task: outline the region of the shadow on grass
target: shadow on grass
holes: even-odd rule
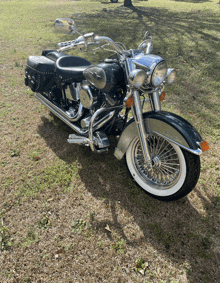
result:
[[[107,36],[116,41],[122,41],[129,48],[136,48],[141,41],[146,30],[150,31],[154,41],[154,48],[153,53],[161,56],[168,61],[168,67],[173,67],[177,69],[177,78],[175,83],[168,88],[167,102],[169,108],[175,101],[175,107],[181,115],[189,117],[189,112],[193,112],[199,116],[199,122],[194,118],[194,126],[198,127],[200,123],[202,124],[207,123],[206,131],[211,134],[212,129],[219,129],[220,125],[219,114],[219,102],[218,90],[220,86],[219,80],[220,66],[219,41],[218,33],[219,29],[219,15],[205,10],[193,10],[189,12],[181,12],[177,13],[172,11],[162,9],[141,7],[134,7],[128,8],[120,6],[115,9],[93,14],[81,14],[76,21],[80,30],[84,32],[93,31],[97,34]],[[93,60],[93,56],[88,54],[86,59]],[[103,59],[101,51],[98,56]],[[85,19],[90,19],[89,23]],[[204,131],[204,126],[201,131]]]
[[[187,276],[188,282],[198,283],[199,282],[217,282],[220,275],[218,267],[220,256],[219,249],[215,241],[219,242],[217,234],[220,228],[220,223],[218,216],[216,207],[220,205],[219,199],[206,199],[199,190],[195,189],[192,194],[202,202],[207,216],[200,215],[187,198],[177,201],[169,203],[156,200],[149,196],[135,184],[127,169],[125,160],[119,161],[113,156],[114,149],[117,143],[116,138],[110,137],[111,146],[109,152],[99,155],[91,152],[90,148],[77,145],[69,145],[66,140],[68,136],[72,132],[70,128],[57,118],[51,114],[55,121],[55,123],[42,116],[43,124],[39,126],[39,133],[45,140],[47,144],[56,154],[61,159],[71,166],[72,163],[76,161],[81,164],[81,169],[79,175],[87,190],[97,199],[101,198],[111,211],[112,217],[112,221],[100,221],[96,220],[95,226],[98,231],[104,233],[111,240],[111,233],[105,230],[107,224],[122,238],[126,241],[127,247],[131,248],[150,244],[155,250],[155,259],[162,257],[173,264],[176,268],[184,266]],[[142,236],[137,239],[135,236],[135,230],[133,235],[125,233],[124,225],[121,222],[118,206],[120,206],[120,210],[129,214],[142,232]],[[143,250],[143,256],[146,261],[145,253]],[[150,268],[153,262],[149,262]]]
[[[194,3],[199,3],[210,2],[212,1],[206,0],[172,0],[178,2]]]
[[[201,215],[193,206],[187,198],[171,203],[160,202],[148,196],[135,184],[126,167],[125,160],[119,161],[112,155],[117,142],[113,137],[111,141],[111,147],[109,152],[98,155],[91,152],[89,148],[76,145],[69,145],[66,140],[68,136],[73,131],[59,120],[56,120],[56,126],[46,118],[42,118],[43,124],[39,126],[39,133],[45,140],[48,146],[55,152],[57,156],[68,164],[78,160],[82,167],[79,173],[81,180],[92,195],[97,198],[103,198],[112,213],[112,221],[108,223],[97,222],[97,227],[105,232],[104,228],[107,223],[116,230],[130,247],[151,243],[155,250],[155,257],[162,255],[170,260],[177,268],[187,262],[185,267],[188,282],[218,282],[220,276],[219,265],[220,257],[217,234],[220,228],[220,222],[218,216],[219,199],[205,198],[199,190],[195,189],[192,193],[201,202],[205,212],[205,216]],[[219,125],[219,117],[213,122],[213,116],[218,115],[219,107],[216,101],[219,76],[217,74],[220,69],[218,63],[219,58],[217,53],[219,40],[217,34],[219,27],[219,19],[217,15],[202,11],[183,12],[175,13],[168,10],[141,7],[129,9],[122,6],[117,9],[95,14],[81,14],[79,22],[79,30],[94,31],[98,34],[108,36],[117,41],[122,41],[130,48],[135,48],[141,40],[145,31],[149,29],[156,40],[154,54],[161,54],[168,62],[172,66],[180,70],[176,86],[170,87],[170,91],[176,93],[171,98],[170,105],[175,98],[175,108],[185,116],[193,106],[201,124],[205,123],[207,128],[218,129]],[[120,200],[120,207],[129,213],[140,228],[143,233],[142,237],[138,239],[128,237],[118,219],[117,207]]]

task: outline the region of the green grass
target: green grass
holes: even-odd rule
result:
[[[37,195],[38,193],[48,189],[63,188],[64,190],[68,187],[71,187],[71,183],[74,181],[75,177],[77,174],[77,165],[73,164],[69,165],[64,163],[57,160],[54,164],[49,167],[44,168],[41,172],[37,175],[30,173],[27,174],[27,181],[25,181],[26,177],[24,172],[24,177],[23,177],[19,184],[18,193],[18,197],[24,196],[33,197]],[[37,157],[34,154],[35,158]]]

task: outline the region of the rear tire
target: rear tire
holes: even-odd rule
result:
[[[132,140],[126,152],[126,159],[128,168],[132,176],[139,186],[149,194],[158,199],[166,201],[170,201],[179,199],[185,196],[193,190],[199,178],[200,172],[200,157],[187,151],[157,135],[151,135],[148,139],[148,143],[151,157],[153,162],[153,169],[149,171],[144,166],[144,161],[141,147],[139,139],[137,137]]]

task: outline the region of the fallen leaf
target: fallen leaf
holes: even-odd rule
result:
[[[139,269],[138,272],[143,275],[145,275],[145,270],[143,269]]]
[[[157,273],[159,276],[160,272],[160,268],[157,268]]]
[[[109,225],[107,224],[105,228],[107,230],[110,232],[112,232],[110,229]]]

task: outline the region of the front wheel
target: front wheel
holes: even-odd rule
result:
[[[149,194],[158,199],[168,201],[180,199],[193,190],[198,180],[200,173],[200,160],[199,156],[193,154],[181,148],[175,144],[157,135],[152,135],[148,137],[148,143],[153,166],[152,170],[148,170],[144,165],[144,161],[140,142],[137,137],[132,140],[126,152],[126,159],[128,168],[134,179],[142,189],[143,189]]]

